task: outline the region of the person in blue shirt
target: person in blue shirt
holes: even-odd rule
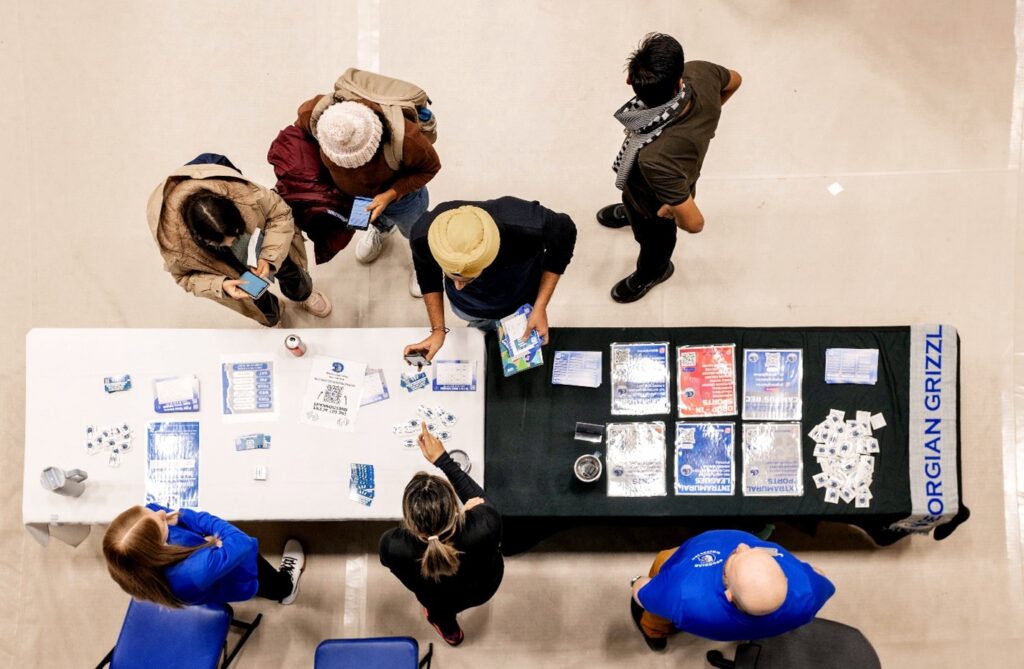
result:
[[[648,577],[633,578],[631,608],[634,620],[652,651],[665,649],[669,634],[682,631],[717,641],[743,641],[779,635],[810,622],[835,591],[833,584],[818,570],[797,558],[780,546],[741,531],[717,530],[697,535],[675,549],[659,552]]]
[[[287,540],[280,569],[274,569],[258,552],[257,541],[229,523],[206,512],[183,508],[175,512],[155,504],[135,506],[121,513],[108,527],[103,539],[103,551],[109,572],[116,583],[132,597],[174,608],[190,605],[244,601],[258,596],[289,604],[295,599],[304,562],[304,553],[300,543],[293,539]]]

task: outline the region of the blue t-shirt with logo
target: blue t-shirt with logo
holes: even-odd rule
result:
[[[810,622],[835,591],[833,583],[777,544],[761,540],[746,532],[726,530],[704,532],[684,543],[662,566],[658,574],[639,591],[638,598],[643,607],[651,613],[670,620],[677,629],[716,641],[742,641],[779,635]],[[781,607],[769,615],[755,616],[742,612],[726,599],[723,573],[725,561],[741,542],[754,547],[774,548],[779,554],[776,558],[787,579],[787,596]]]

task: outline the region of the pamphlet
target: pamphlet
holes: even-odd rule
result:
[[[701,346],[678,346],[677,351],[677,398],[678,418],[692,418],[730,416],[737,414],[735,351],[735,344]]]
[[[742,414],[743,420],[799,420],[802,416],[802,400],[801,396],[802,376],[802,349],[745,349],[744,354],[744,392]]]
[[[382,369],[367,369],[365,374],[361,402],[361,407],[385,400],[390,397],[386,380]]]
[[[873,385],[877,383],[878,361],[878,349],[830,348],[826,350],[825,381],[829,384],[854,384]]]
[[[475,391],[477,386],[476,369],[476,360],[435,360],[433,364],[434,376],[432,390],[437,391]]]
[[[275,402],[274,384],[275,385],[273,356],[269,354],[242,359],[222,360],[221,370],[222,384],[222,414],[225,422],[272,420],[278,417]]]
[[[171,509],[186,508],[198,508],[199,502],[199,422],[153,422],[148,425],[145,470],[145,481],[146,503],[156,503]]]
[[[565,385],[594,388],[600,387],[602,380],[602,351],[556,351],[552,367],[552,383],[556,385]]]
[[[301,421],[307,423],[349,432],[353,431],[361,399],[366,369],[365,363],[347,361],[324,356],[316,356],[312,361],[306,392],[302,406]]]
[[[670,375],[668,356],[669,343],[665,342],[652,343],[611,343],[611,377],[612,393],[611,414],[617,415],[669,414],[671,409],[669,393]]]
[[[732,495],[734,491],[734,457],[735,423],[693,423],[677,422],[675,445],[675,495]]]
[[[508,377],[523,371],[543,365],[542,342],[536,330],[532,331],[524,338],[527,319],[532,311],[531,305],[527,304],[521,307],[511,315],[496,321],[499,344],[504,376]]]
[[[801,447],[800,423],[748,423],[743,425],[743,469],[742,482],[743,494],[747,496],[801,496],[803,492],[803,469]]]
[[[200,410],[200,401],[199,380],[197,376],[191,375],[158,379],[154,381],[154,412],[161,413],[196,412]]]
[[[666,495],[666,481],[665,466],[666,452],[665,423],[660,422],[608,423],[606,430],[606,440],[607,450],[606,461],[608,472],[607,495],[611,497],[645,497]]]
[[[375,495],[375,477],[374,466],[371,464],[350,463],[349,495],[350,499],[368,507],[371,505]]]

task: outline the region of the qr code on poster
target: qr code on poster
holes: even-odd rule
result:
[[[320,400],[326,404],[332,404],[337,405],[342,403],[343,391],[342,386],[330,384],[325,386]]]

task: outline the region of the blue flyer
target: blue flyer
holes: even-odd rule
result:
[[[826,352],[825,381],[829,384],[852,384],[873,385],[877,383],[878,361],[878,349],[828,348]]]
[[[435,360],[433,364],[434,379],[432,387],[433,391],[475,391],[477,386],[476,371],[476,360]]]
[[[745,420],[800,420],[802,416],[801,388],[802,384],[802,349],[744,349],[744,375],[742,417]]]
[[[367,368],[365,375],[363,389],[360,405],[364,406],[386,400],[390,397],[385,377],[382,369],[375,369]]]
[[[146,503],[156,503],[172,509],[183,508],[197,508],[199,504],[199,422],[155,422],[148,425],[145,471]]]
[[[677,422],[675,446],[675,495],[732,495],[734,491],[734,457],[735,423],[693,423]]]
[[[670,414],[670,372],[668,360],[669,342],[611,344],[611,367],[612,399],[611,414],[616,415]]]
[[[265,414],[276,414],[274,391],[274,363],[268,359],[260,361],[230,361],[222,362],[222,412],[225,417],[232,416],[243,417],[248,420],[259,418],[270,418]]]
[[[552,368],[552,383],[556,385],[566,385],[595,388],[600,387],[602,380],[602,353],[598,351],[556,351]]]
[[[365,506],[371,506],[375,494],[375,479],[374,466],[369,464],[350,463],[349,498]]]
[[[154,384],[154,412],[161,413],[196,412],[200,410],[200,401],[199,380],[196,375],[155,379]]]

